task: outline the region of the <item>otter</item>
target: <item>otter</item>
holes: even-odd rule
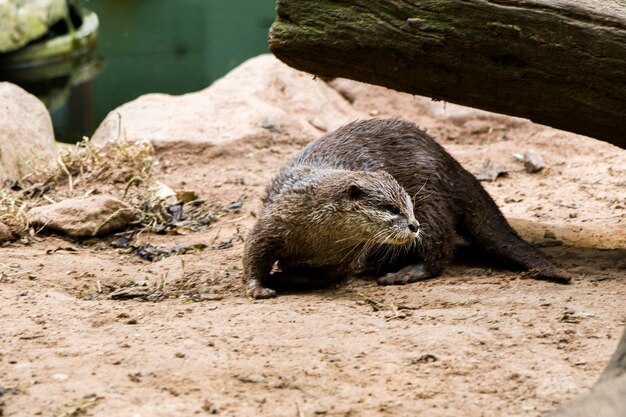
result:
[[[520,238],[506,220],[493,200],[474,176],[462,167],[442,146],[412,123],[395,119],[372,119],[350,123],[313,141],[293,157],[271,182],[262,200],[264,207],[246,241],[244,252],[244,279],[248,284],[248,294],[254,298],[268,298],[276,295],[276,290],[285,286],[321,287],[346,280],[355,275],[373,273],[380,285],[402,285],[440,275],[452,257],[456,232],[467,241],[512,266],[528,271],[533,278],[568,284],[571,276],[558,268],[542,253]],[[276,263],[279,270],[272,272]]]

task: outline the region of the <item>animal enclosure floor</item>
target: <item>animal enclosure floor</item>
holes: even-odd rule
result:
[[[283,295],[275,299],[256,301],[246,298],[241,280],[243,240],[258,214],[264,186],[280,167],[306,140],[273,136],[232,144],[223,148],[173,147],[158,152],[157,177],[172,188],[195,190],[219,208],[239,199],[243,204],[239,210],[218,210],[218,220],[207,231],[185,235],[141,235],[140,240],[158,247],[204,243],[208,248],[151,262],[109,246],[110,239],[77,241],[42,235],[29,246],[13,243],[0,248],[0,408],[6,416],[184,416],[216,414],[223,416],[466,416],[538,416],[586,390],[594,383],[615,348],[625,324],[626,292],[626,152],[594,140],[545,134],[546,128],[505,118],[468,121],[452,135],[442,127],[430,129],[434,136],[472,172],[477,172],[486,158],[509,167],[509,175],[485,186],[522,236],[531,241],[550,231],[565,244],[544,249],[561,266],[575,274],[574,284],[566,286],[527,279],[522,274],[493,268],[486,260],[454,262],[440,278],[400,287],[381,287],[372,282],[356,281],[336,289]],[[135,284],[177,295],[158,301],[112,300],[110,292]],[[543,174],[527,174],[511,157],[530,147],[540,150],[550,167]]]

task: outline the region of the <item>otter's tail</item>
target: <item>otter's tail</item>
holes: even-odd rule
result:
[[[461,193],[463,200],[455,204],[458,210],[457,215],[459,219],[458,232],[468,241],[499,257],[505,262],[512,263],[530,273],[533,278],[565,284],[571,282],[571,276],[566,272],[557,268],[544,254],[523,240],[519,236],[508,223],[493,200],[478,181],[468,172],[467,176],[463,175],[465,182],[464,186],[465,190],[476,190],[476,193]]]

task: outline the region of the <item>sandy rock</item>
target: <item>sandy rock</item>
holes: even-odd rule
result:
[[[13,236],[9,227],[5,225],[6,224],[0,222],[0,243],[11,240]]]
[[[126,203],[114,197],[106,195],[100,195],[82,199],[69,199],[53,204],[33,208],[26,214],[30,225],[63,232],[74,237],[87,237],[97,235],[104,235],[124,227],[132,220],[136,211]]]
[[[49,113],[43,104],[35,97],[17,86],[7,82],[0,82],[0,179],[7,179],[18,180],[31,171],[32,162],[46,162],[51,163],[56,158],[58,150],[55,143],[53,129]]]
[[[7,1],[0,1],[0,53],[12,51],[20,48],[28,43],[46,33],[50,27],[64,16],[66,8],[66,0],[9,0]]]
[[[152,94],[143,96],[112,111],[98,128],[92,139],[95,144],[119,137],[130,141],[147,140],[158,146],[179,142],[222,145],[239,139],[270,135],[277,132],[314,137],[356,119],[368,116],[354,109],[347,100],[322,80],[314,79],[312,75],[290,68],[271,55],[261,55],[247,61],[203,91],[179,96]]]
[[[546,417],[587,417],[591,416],[598,417],[621,417],[626,416],[626,374],[620,377],[611,379],[598,384],[592,388],[591,392],[576,398],[557,411],[548,414]]]
[[[369,117],[394,117],[412,121],[423,127],[429,127],[443,120],[454,126],[466,126],[469,131],[479,133],[487,131],[496,124],[505,121],[510,125],[523,123],[524,119],[515,118],[459,105],[434,100],[430,98],[396,91],[380,86],[372,85],[348,79],[336,78],[328,84],[350,102],[357,111],[366,112]]]

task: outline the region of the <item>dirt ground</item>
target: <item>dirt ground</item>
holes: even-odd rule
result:
[[[309,139],[271,133],[223,147],[175,146],[159,150],[156,177],[173,188],[195,190],[214,205],[219,219],[207,231],[184,235],[141,234],[141,241],[162,247],[202,243],[208,248],[150,262],[109,245],[110,239],[79,241],[43,235],[28,245],[12,243],[0,248],[0,416],[182,416],[215,414],[225,416],[538,416],[586,390],[594,383],[615,348],[626,320],[626,152],[610,145],[511,118],[472,113],[465,115],[437,103],[441,118],[407,107],[379,107],[366,100],[354,103],[375,116],[398,116],[421,122],[424,127],[472,172],[478,172],[486,159],[509,170],[509,175],[484,185],[522,236],[531,241],[551,231],[564,244],[543,249],[577,278],[568,286],[526,279],[520,273],[499,269],[470,253],[459,257],[440,278],[401,287],[381,287],[372,282],[356,281],[338,289],[282,295],[276,299],[256,301],[247,298],[240,278],[243,241],[254,220],[264,187],[281,165]],[[137,288],[156,288],[173,296],[160,300],[114,300],[108,295],[115,289],[133,285]],[[532,147],[541,152],[549,168],[538,174],[529,174],[511,156]],[[241,198],[241,209],[221,208]]]

